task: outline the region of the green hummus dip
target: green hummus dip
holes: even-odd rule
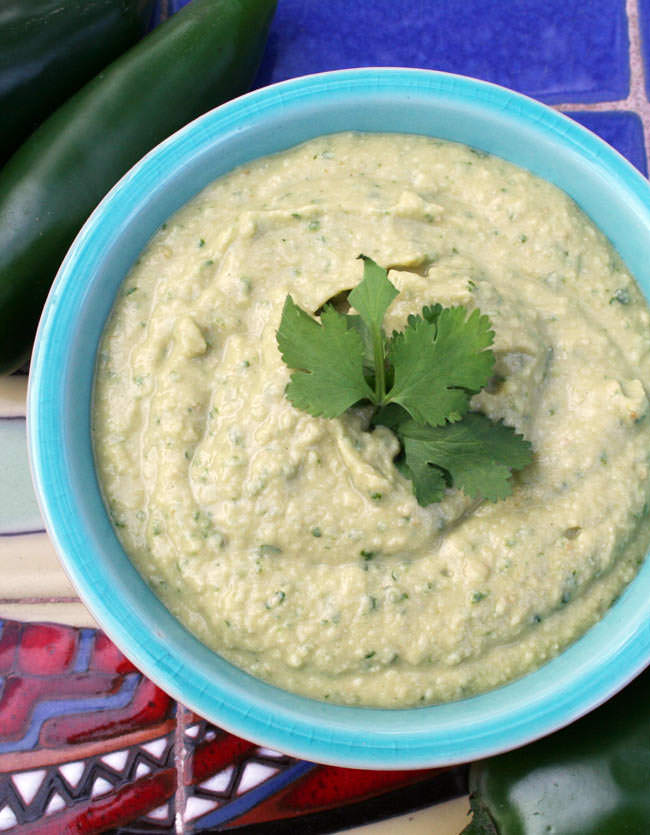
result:
[[[241,668],[291,691],[338,703],[396,708],[456,699],[511,681],[553,657],[599,619],[635,574],[648,545],[650,314],[630,274],[600,232],[562,191],[522,169],[469,148],[420,136],[341,134],[321,138],[245,166],[211,184],[158,231],[120,290],[98,354],[94,411],[95,453],[106,502],[125,550],[167,607],[206,644]],[[362,274],[361,251],[390,270],[389,278],[401,292],[388,312],[387,330],[403,328],[407,316],[432,303],[478,307],[491,318],[495,332],[496,374],[471,406],[522,431],[533,444],[536,462],[516,477],[513,495],[500,503],[476,502],[452,489],[441,503],[422,508],[393,462],[399,443],[386,427],[364,432],[362,415],[351,412],[336,420],[317,419],[295,409],[283,395],[289,376],[275,342],[285,295],[315,314],[325,302],[359,283]]]

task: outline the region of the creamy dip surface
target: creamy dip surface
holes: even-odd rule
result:
[[[233,663],[288,690],[337,703],[398,707],[456,699],[512,680],[557,654],[599,619],[635,574],[648,546],[650,315],[638,288],[605,238],[562,191],[507,162],[456,144],[410,135],[337,134],[249,164],[211,184],[161,228],[122,285],[98,355],[93,419],[96,460],[108,508],[126,552],[165,604],[201,640]],[[286,294],[311,313],[362,278],[361,252],[388,268],[399,293],[388,312],[388,330],[403,328],[407,316],[434,302],[478,308],[493,320],[496,359],[495,377],[471,406],[518,429],[532,442],[536,460],[515,478],[513,496],[498,503],[476,502],[451,489],[441,503],[422,508],[393,462],[399,444],[388,428],[365,431],[363,410],[335,419],[317,419],[292,407],[283,394],[290,375],[277,350],[276,334]]]

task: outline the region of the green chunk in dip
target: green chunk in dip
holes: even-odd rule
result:
[[[216,181],[178,212],[154,237],[119,292],[98,353],[94,415],[95,453],[106,502],[125,550],[167,607],[209,647],[254,675],[315,699],[357,705],[400,707],[457,699],[510,681],[550,659],[597,621],[634,576],[648,545],[650,315],[635,282],[601,233],[561,190],[500,159],[475,153],[466,147],[417,136],[339,133],[247,165]],[[388,428],[367,432],[363,410],[329,421],[298,412],[283,395],[289,374],[277,349],[275,336],[286,294],[312,313],[358,284],[362,275],[361,251],[385,267],[400,292],[389,311],[388,329],[403,327],[407,316],[434,302],[480,308],[494,322],[496,362],[495,377],[471,406],[515,427],[533,443],[536,462],[516,478],[513,496],[496,504],[471,500],[451,489],[441,503],[422,508],[393,462],[399,444]]]

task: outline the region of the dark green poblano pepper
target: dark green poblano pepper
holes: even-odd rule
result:
[[[143,36],[154,6],[154,0],[1,0],[0,5],[0,133],[0,166],[4,163],[28,136],[59,106],[101,70]]]
[[[150,149],[193,118],[250,88],[260,62],[277,0],[193,0],[112,63],[43,122],[0,171],[0,373],[14,370],[27,359],[43,304],[62,258],[89,214],[120,177]]]
[[[470,794],[474,818],[462,835],[648,835],[650,831],[650,667],[640,677],[604,705],[567,728],[520,749],[474,764],[470,771]]]

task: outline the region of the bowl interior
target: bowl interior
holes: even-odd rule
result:
[[[69,574],[89,608],[116,643],[148,675],[179,700],[229,730],[259,742],[305,758],[358,767],[391,768],[418,767],[471,760],[524,743],[571,721],[615,692],[650,661],[650,567],[648,563],[603,620],[564,653],[534,673],[497,690],[451,704],[395,711],[327,705],[293,695],[254,679],[219,658],[185,630],[158,601],[124,554],[108,519],[95,475],[90,434],[91,401],[95,354],[115,293],[130,267],[159,224],[213,179],[252,158],[282,150],[317,135],[344,130],[420,133],[465,143],[501,156],[553,182],[568,192],[610,238],[646,294],[650,296],[650,190],[645,180],[610,147],[564,116],[503,88],[452,75],[416,70],[368,69],[313,75],[254,92],[201,117],[154,150],[123,178],[92,215],[65,259],[44,311],[33,358],[29,393],[29,444],[34,477],[45,522]]]

